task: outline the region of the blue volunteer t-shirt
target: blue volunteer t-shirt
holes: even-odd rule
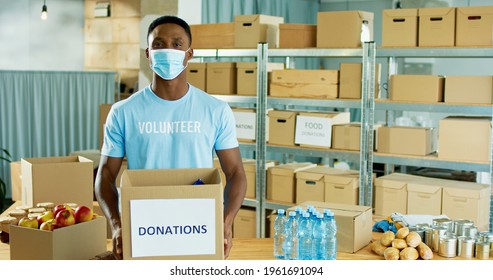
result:
[[[236,136],[234,114],[227,103],[211,96],[196,87],[189,85],[189,90],[181,99],[173,101],[164,100],[155,95],[149,86],[133,94],[128,98],[118,102],[113,105],[107,118],[104,131],[104,141],[101,154],[112,157],[122,157],[126,156],[129,169],[159,169],[182,168],[209,168],[213,166],[213,158],[214,150],[222,150],[238,147],[238,142]]]

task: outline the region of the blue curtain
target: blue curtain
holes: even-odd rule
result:
[[[114,103],[115,83],[115,72],[67,72],[45,71],[0,71],[0,148],[5,148],[11,153],[13,162],[26,157],[67,156],[70,152],[90,149],[98,149],[99,104]],[[7,197],[11,197],[10,186],[10,166],[5,162],[0,162],[0,176],[8,184]]]

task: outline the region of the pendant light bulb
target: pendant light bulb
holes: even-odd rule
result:
[[[48,16],[47,6],[46,5],[46,1],[45,1],[43,6],[42,8],[41,19],[43,20],[47,20]]]

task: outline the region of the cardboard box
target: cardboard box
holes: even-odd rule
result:
[[[21,163],[22,162],[18,161],[16,162],[12,162],[10,163],[11,171],[11,185],[12,197],[12,201],[21,201],[22,193],[22,184],[21,167]]]
[[[289,111],[272,110],[268,112],[269,120],[269,136],[268,143],[270,144],[288,146],[295,146],[295,134],[296,116],[299,112]]]
[[[245,198],[256,199],[256,177],[257,171],[256,160],[244,159],[243,164],[246,176],[247,182],[247,188],[245,196]],[[265,164],[266,171],[267,173],[267,169],[276,165],[276,161],[267,161]]]
[[[237,79],[236,74],[236,62],[208,62],[206,68],[206,86],[208,94],[220,94],[227,95],[236,94],[237,87],[236,86]]]
[[[339,90],[339,99],[361,99],[362,89],[362,63],[340,63]],[[381,68],[380,64],[375,64],[375,92],[374,94],[375,98],[379,98],[380,93]]]
[[[419,20],[419,36],[418,45],[421,47],[453,47],[455,44],[455,23],[456,7],[445,7],[441,8],[418,8]]]
[[[475,226],[477,226],[479,231],[488,231],[489,221],[490,199],[490,189],[488,185],[469,182],[450,181],[450,182],[447,186],[443,188],[442,203],[442,214],[446,215],[451,219],[468,219],[473,221]]]
[[[235,31],[235,37],[234,44],[236,48],[257,48],[258,42],[267,42],[270,48],[279,48],[279,24],[285,23],[283,17],[272,16],[259,14],[255,14],[253,15],[238,15],[234,17]]]
[[[258,81],[257,72],[257,62],[237,62],[237,94],[240,95],[253,96],[257,96],[257,79]],[[284,69],[284,63],[267,63],[268,79],[268,84],[271,79],[271,74],[272,70],[277,69],[277,70]]]
[[[409,182],[417,181],[416,176],[397,173],[394,173],[375,178],[375,215],[384,216],[388,216],[394,212],[397,212],[403,214],[407,214],[407,186]]]
[[[11,225],[10,229],[10,260],[88,260],[98,255],[107,251],[106,219],[103,217],[98,217],[97,219],[57,229],[53,231],[47,231]]]
[[[477,104],[492,104],[493,96],[493,76],[446,76],[445,81],[444,103]]]
[[[318,12],[317,17],[317,48],[362,48],[362,42],[373,41],[373,13],[364,11],[339,11],[335,12]],[[340,28],[333,28],[337,26]]]
[[[377,151],[381,153],[398,154],[409,155],[424,156],[433,153],[437,150],[437,130],[433,128],[419,127],[413,127],[395,126],[393,127],[383,126],[378,128],[377,141]]]
[[[318,210],[323,213],[323,209],[330,209],[334,214],[337,226],[337,251],[342,252],[353,253],[368,245],[372,239],[372,228],[373,224],[371,207],[354,205],[332,203],[312,201],[308,201],[293,207],[289,208],[288,211],[293,211],[298,206],[300,206],[306,209],[308,205],[313,205]]]
[[[256,211],[244,208],[241,208],[238,212],[234,220],[233,227],[233,238],[256,238]]]
[[[28,206],[34,206],[40,202],[52,202],[56,204],[70,203],[71,202],[80,205],[92,205],[93,199],[93,179],[94,175],[93,162],[86,158],[79,156],[68,156],[64,157],[21,158],[22,190],[22,204]]]
[[[491,156],[491,118],[485,117],[459,117],[450,116],[439,121],[438,157],[439,159],[448,160],[454,160],[486,163],[490,162]]]
[[[232,22],[228,23],[221,23],[199,24],[194,24],[190,25],[190,28],[192,36],[192,48],[197,49],[218,49],[235,48],[235,24]]]
[[[358,205],[359,197],[359,172],[355,171],[347,171],[351,174],[327,174],[324,179],[325,183],[325,195],[324,202],[344,204]]]
[[[99,107],[99,146],[101,150],[101,148],[103,144],[104,134],[104,126],[106,122],[107,117],[110,111],[112,104],[100,104]]]
[[[232,108],[233,113],[235,118],[236,127],[236,131],[237,137],[239,142],[251,143],[256,141],[256,123],[257,125],[256,116],[256,110],[248,108]],[[265,135],[267,142],[269,139],[269,127],[268,125],[269,121],[268,112],[272,109],[268,109],[266,112],[267,115],[266,120],[266,126]]]
[[[360,149],[361,125],[362,124],[354,122],[355,123],[336,124],[332,126],[332,149],[359,151]],[[377,138],[377,132],[381,125],[375,124],[373,126],[374,149],[378,145]]]
[[[279,43],[279,48],[312,48],[316,47],[316,34],[317,26],[314,24],[280,24],[279,27],[280,34]]]
[[[295,144],[298,144],[302,147],[330,148],[332,140],[332,125],[346,123],[350,122],[350,112],[326,112],[322,113],[314,112],[300,112],[296,117],[295,140]]]
[[[187,68],[186,67],[187,77],[187,81],[192,85],[204,91],[206,91],[207,90],[206,85],[206,67],[207,63],[195,63],[189,62]]]
[[[444,92],[444,77],[433,75],[392,75],[390,82],[390,100],[395,101],[405,101],[429,103],[443,102]]]
[[[123,258],[127,259],[224,259],[223,206],[223,188],[218,170],[213,168],[199,168],[197,169],[126,170],[123,174],[121,190]],[[199,178],[206,184],[203,185],[191,185]]]
[[[382,47],[418,47],[418,9],[412,9],[408,8],[406,9],[386,9],[382,11]]]
[[[289,163],[276,166],[269,168],[267,174],[267,184],[266,197],[268,200],[272,200],[284,203],[295,203],[296,193],[296,173],[300,171],[308,169],[316,166],[316,164],[308,162],[303,162],[299,163]]]
[[[305,70],[290,69],[286,70],[272,70],[272,79],[269,85],[270,91],[270,96],[275,97],[304,98],[329,99],[335,99],[338,97],[339,79],[339,71],[335,70]]]
[[[472,6],[470,7],[457,7],[456,16],[456,40],[455,45],[458,47],[489,47],[493,46],[493,6]]]
[[[439,215],[441,214],[442,202],[442,194],[443,182],[439,182],[442,180],[431,179],[423,177],[421,182],[409,182],[407,185],[407,214]]]

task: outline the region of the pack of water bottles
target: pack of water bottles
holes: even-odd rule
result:
[[[274,222],[274,256],[279,259],[294,260],[336,260],[337,246],[337,227],[333,212],[329,209],[325,209],[321,214],[313,205],[308,205],[306,209],[298,206],[295,211],[291,211],[288,213],[283,209],[277,210],[277,216]]]

